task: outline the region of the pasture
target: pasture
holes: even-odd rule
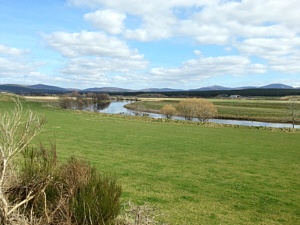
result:
[[[228,127],[215,126],[210,127],[200,126],[190,123],[184,125],[170,122],[126,116],[91,113],[44,107],[44,103],[36,102],[24,102],[24,108],[29,108],[46,116],[48,121],[43,132],[35,142],[40,140],[45,144],[49,139],[55,140],[60,161],[72,156],[87,159],[102,172],[117,176],[123,187],[122,202],[132,201],[137,204],[149,203],[158,207],[163,214],[159,219],[168,224],[296,224],[300,224],[300,147],[300,133],[277,129],[263,130],[236,126]],[[9,108],[13,107],[13,103],[0,101],[0,114]]]

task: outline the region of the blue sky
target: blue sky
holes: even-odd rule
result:
[[[228,1],[224,0],[170,0],[166,1],[156,0],[91,0],[0,0],[0,84],[36,84],[40,83],[68,88],[115,87],[135,89],[152,88],[168,88],[191,89],[216,85],[231,87],[250,86],[261,86],[273,83],[282,83],[300,88],[300,4],[298,0],[281,1],[271,0]]]

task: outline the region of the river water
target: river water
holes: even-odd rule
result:
[[[123,107],[123,106],[132,102],[128,101],[114,102],[114,101],[109,104],[109,103],[104,104],[106,105],[92,105],[85,108],[82,110],[89,111],[97,111],[101,113],[121,114],[130,115],[135,115],[136,113]],[[292,128],[292,124],[276,123],[259,122],[255,121],[249,121],[233,120],[211,119],[210,118],[209,122],[216,123],[229,124],[234,125],[255,126],[273,127],[276,128]],[[150,116],[148,117],[159,118],[165,118],[164,115],[160,114],[150,113],[146,113]],[[182,117],[177,116],[175,117],[174,115],[173,119],[186,120]],[[295,129],[300,129],[300,125],[295,125]],[[195,121],[199,121],[196,118],[192,120]]]

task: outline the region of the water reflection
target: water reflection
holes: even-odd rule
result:
[[[120,114],[132,114],[132,111],[128,110],[125,107],[124,109],[124,105],[131,103],[133,101],[114,101],[110,102],[106,102],[102,103],[91,104],[87,106],[82,110],[86,111],[90,111],[103,113]]]
[[[275,127],[273,128],[292,128],[292,124],[278,123],[259,122],[255,121],[249,121],[235,120],[231,120],[213,119],[209,119],[208,122],[226,124],[235,125],[254,126]],[[149,113],[149,116],[155,118],[165,118],[162,114]],[[185,117],[175,116],[171,118],[174,119],[185,120]],[[297,129],[300,129],[300,125],[295,125],[296,130]],[[200,121],[196,118],[195,118],[191,120],[194,121]]]
[[[120,114],[133,115],[144,115],[124,108],[124,105],[131,103],[133,101],[118,101],[120,102],[112,101],[114,102],[110,102],[102,104],[92,104],[87,106],[82,110],[87,111],[96,111],[102,113]],[[216,119],[212,119],[208,122],[217,123],[236,125],[253,126],[273,127],[278,128],[292,128],[292,124],[274,123],[261,122],[251,121],[229,120]],[[162,114],[148,113],[149,117],[158,118],[165,118]],[[186,120],[182,117],[176,116],[172,119]],[[300,129],[300,125],[295,125],[295,129]],[[196,118],[192,120],[195,121],[199,121]]]

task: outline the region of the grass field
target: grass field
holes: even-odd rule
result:
[[[300,224],[300,133],[274,131],[255,128],[237,127],[206,127],[138,119],[127,117],[90,113],[83,113],[52,108],[45,108],[42,103],[26,102],[23,107],[28,107],[46,116],[48,121],[44,132],[38,137],[44,142],[50,139],[55,139],[59,158],[63,160],[71,156],[82,157],[89,161],[104,173],[113,174],[117,176],[123,187],[122,201],[126,202],[130,200],[138,204],[149,203],[157,206],[164,214],[160,219],[169,224],[290,224]],[[12,107],[13,103],[0,101],[0,112]]]
[[[276,122],[291,123],[291,119],[289,116],[289,106],[290,102],[279,98],[277,100],[239,99],[207,99],[210,101],[217,107],[218,113],[214,118],[223,119],[235,119],[248,120],[270,122]],[[159,113],[160,109],[167,104],[172,104],[175,108],[181,99],[170,99],[172,98],[160,100],[158,99],[144,99],[141,101],[135,103],[131,103],[129,107],[131,109],[138,109],[150,112],[155,112]],[[298,119],[296,124],[300,124],[300,119]]]

